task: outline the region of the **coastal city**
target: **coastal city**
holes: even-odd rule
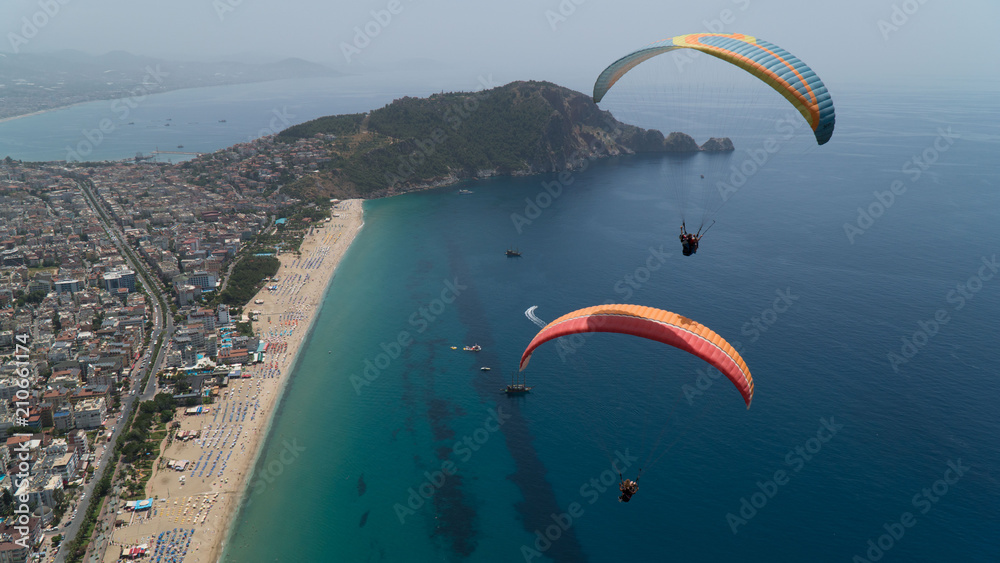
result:
[[[213,561],[219,550],[286,377],[338,261],[362,225],[359,200],[302,201],[282,193],[279,185],[323,164],[320,138],[280,144],[267,137],[175,166],[134,160],[93,164],[0,162],[0,371],[0,426],[5,438],[0,453],[5,475],[0,480],[0,514],[8,517],[0,530],[0,561]]]

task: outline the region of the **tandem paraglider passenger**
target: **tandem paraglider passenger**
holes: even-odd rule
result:
[[[680,239],[682,246],[682,254],[685,256],[690,256],[697,252],[699,243],[701,236],[687,232],[685,227],[682,223],[681,230]]]
[[[638,483],[629,479],[625,479],[620,475],[621,482],[619,488],[622,494],[619,497],[619,501],[627,503],[638,490]]]

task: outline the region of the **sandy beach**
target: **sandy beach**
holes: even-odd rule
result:
[[[300,249],[300,257],[290,253],[280,256],[281,265],[274,281],[266,285],[245,308],[245,312],[259,311],[259,321],[253,324],[255,332],[268,346],[263,363],[243,367],[244,378],[230,380],[205,414],[186,416],[180,408],[175,419],[181,423],[180,431],[197,431],[197,437],[186,441],[175,440],[163,449],[154,473],[147,485],[147,496],[155,499],[151,510],[134,513],[125,512],[117,517],[128,522],[114,531],[112,542],[103,560],[108,563],[119,561],[120,546],[147,545],[153,556],[144,560],[196,563],[211,563],[217,561],[271,422],[275,407],[337,266],[363,224],[362,200],[344,200],[333,212],[336,216],[306,237]],[[167,461],[187,461],[186,467],[181,471],[167,467]]]
[[[44,114],[55,111],[69,108],[99,100],[91,100],[89,101],[83,101],[70,104],[40,110],[28,113],[0,118],[0,123],[3,123],[20,119]]]

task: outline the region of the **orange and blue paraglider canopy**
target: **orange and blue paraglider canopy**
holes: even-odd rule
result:
[[[753,398],[754,386],[750,371],[740,354],[723,338],[707,327],[683,316],[664,310],[638,305],[617,305],[611,304],[585,308],[567,314],[546,325],[531,341],[521,357],[520,370],[525,369],[535,349],[544,343],[563,336],[591,332],[619,333],[636,336],[669,345],[694,355],[704,360],[724,374],[735,386],[742,396],[748,409]]]
[[[764,82],[788,100],[804,117],[813,131],[818,144],[823,145],[831,139],[835,125],[835,111],[831,97],[825,85],[811,68],[795,56],[778,46],[756,37],[740,34],[697,33],[671,37],[648,45],[626,55],[608,66],[600,75],[594,85],[593,100],[599,102],[617,81],[633,68],[647,60],[661,54],[682,49],[692,49],[715,57],[742,69]]]

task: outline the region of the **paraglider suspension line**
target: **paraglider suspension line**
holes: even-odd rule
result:
[[[713,220],[712,224],[710,224],[708,228],[705,229],[704,233],[701,232],[701,227],[699,227],[698,233],[695,235],[700,238],[704,236],[714,225],[717,221]]]

